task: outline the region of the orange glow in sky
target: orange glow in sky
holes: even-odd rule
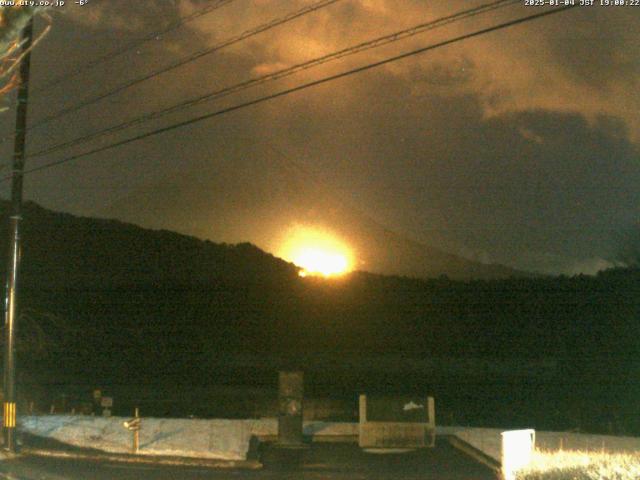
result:
[[[347,273],[353,269],[353,255],[350,249],[345,243],[332,233],[316,227],[297,226],[290,229],[280,250],[280,256],[302,268],[300,276],[316,275],[328,277],[337,276]]]

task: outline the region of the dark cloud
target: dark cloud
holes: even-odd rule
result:
[[[549,47],[559,67],[568,72],[573,82],[599,88],[610,88],[620,83],[635,84],[640,73],[640,63],[637,58],[640,48],[636,33],[638,26],[637,15],[631,12],[613,9],[611,11],[588,15],[583,12],[580,16],[580,23],[574,27],[550,33],[554,35],[553,41],[549,42]]]
[[[167,179],[185,174],[195,179],[200,168],[210,172],[193,185],[183,208],[199,210],[162,225],[224,241],[253,241],[274,251],[282,227],[278,215],[290,222],[309,214],[310,206],[288,205],[286,191],[269,215],[269,197],[275,181],[250,192],[225,189],[233,175],[251,177],[250,163],[234,169],[227,163],[255,157],[262,177],[268,175],[269,145],[274,145],[302,167],[316,172],[326,188],[379,223],[419,241],[479,259],[548,271],[589,271],[602,266],[616,248],[611,234],[638,219],[640,164],[637,145],[640,104],[637,89],[639,46],[630,33],[640,27],[639,17],[596,8],[570,12],[460,44],[134,144],[32,176],[28,183],[28,195],[50,207],[90,215],[144,193],[146,200],[135,206],[137,222],[157,226],[160,204],[180,195]],[[31,148],[90,132],[212,89],[300,62],[371,37],[406,27],[470,5],[466,2],[431,2],[345,1],[206,58],[118,97],[73,115],[30,137]],[[126,58],[36,99],[29,114],[36,118],[139,73],[144,72],[308,3],[260,0],[250,8],[235,2]],[[54,34],[34,58],[34,81],[42,84],[67,68],[126,42],[199,7],[197,2],[105,2],[85,16],[80,8],[56,19]],[[189,111],[191,116],[396,53],[530,11],[516,8],[433,32],[301,74],[281,82]],[[182,112],[131,132],[140,132],[187,117]],[[257,222],[252,204],[263,203],[268,220]],[[206,223],[210,210],[211,228],[195,225],[194,217]],[[219,168],[223,184],[209,185]],[[4,114],[5,131],[11,128],[10,114]],[[216,198],[216,190],[225,190],[226,198]]]

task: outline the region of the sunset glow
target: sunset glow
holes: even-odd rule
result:
[[[290,229],[281,249],[281,256],[287,260],[302,268],[300,272],[301,276],[317,275],[327,277],[337,276],[350,272],[353,267],[352,253],[345,243],[330,232],[317,228],[299,226]]]

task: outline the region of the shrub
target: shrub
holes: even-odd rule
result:
[[[526,469],[520,470],[516,475],[516,480],[636,480],[640,478],[640,454],[575,451],[535,451],[531,463]]]

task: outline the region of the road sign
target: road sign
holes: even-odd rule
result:
[[[141,419],[138,417],[130,419],[124,422],[123,423],[124,427],[131,431],[133,431],[140,430],[141,426]]]
[[[137,453],[139,449],[139,435],[141,427],[141,419],[139,415],[139,410],[137,406],[135,409],[135,417],[124,422],[123,421],[123,426],[133,433],[132,444],[132,452]]]

